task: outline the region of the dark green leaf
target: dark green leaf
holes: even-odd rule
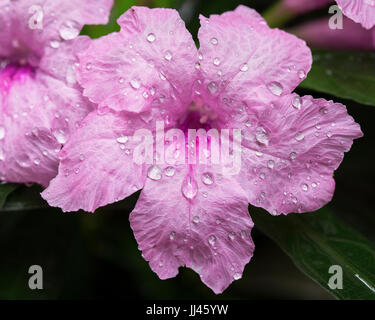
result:
[[[301,214],[291,214],[287,216],[273,217],[260,209],[252,208],[251,213],[256,226],[275,241],[291,258],[297,266],[306,274],[339,299],[375,299],[375,246],[361,235],[344,224],[331,212],[325,208],[313,213]],[[331,265],[341,265],[343,272],[343,289],[332,289],[328,286],[329,278],[333,275],[328,272]]]
[[[40,193],[42,191],[42,187],[36,185],[31,187],[23,186],[20,185],[16,191],[11,193],[6,199],[5,203],[0,207],[0,211],[19,211],[30,210],[35,209],[48,208],[48,204],[41,198]]]
[[[6,183],[0,185],[0,207],[1,209],[4,205],[7,198],[12,192],[18,188],[18,185],[16,184]]]
[[[312,69],[305,80],[301,83],[301,87],[327,93],[339,97],[356,101],[363,104],[375,106],[375,53],[367,52],[325,51],[313,51],[314,60]]]

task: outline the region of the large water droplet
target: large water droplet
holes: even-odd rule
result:
[[[127,136],[121,136],[117,138],[116,141],[121,144],[124,144],[129,140]]]
[[[255,136],[258,143],[263,144],[267,146],[268,146],[269,142],[268,132],[267,132],[265,128],[261,127],[258,127],[256,130],[256,134]]]
[[[171,177],[175,174],[175,170],[174,167],[170,166],[166,168],[165,171],[165,175],[169,177]]]
[[[155,41],[156,38],[155,34],[151,33],[150,32],[147,36],[147,41],[151,43]]]
[[[302,186],[301,186],[303,191],[308,191],[308,185],[306,184],[302,184]]]
[[[59,32],[59,33],[62,39],[66,40],[70,40],[75,38],[79,35],[81,27],[75,22],[73,21],[67,21],[60,27]]]
[[[170,61],[172,59],[172,55],[170,51],[167,51],[164,58],[168,61]]]
[[[139,89],[140,87],[140,81],[136,79],[134,79],[130,81],[130,85],[135,89]]]
[[[268,84],[267,87],[271,93],[277,96],[279,96],[283,93],[283,89],[282,85],[278,82],[272,82]]]
[[[298,132],[296,136],[295,137],[296,140],[299,141],[303,140],[305,136],[304,135],[302,132]]]
[[[204,184],[209,185],[213,184],[213,177],[211,173],[206,172],[206,174],[205,172],[202,176],[202,181]]]
[[[188,199],[194,199],[197,194],[198,190],[198,186],[196,181],[189,175],[185,178],[185,179],[182,185],[181,189],[184,196]]]
[[[67,140],[67,138],[64,130],[62,129],[57,129],[59,130],[55,130],[53,133],[57,141],[61,144],[65,144]]]
[[[299,96],[295,96],[294,98],[293,96],[292,102],[292,106],[297,109],[300,109],[301,107],[301,98]]]
[[[216,242],[216,237],[214,235],[210,235],[208,239],[208,243],[212,246],[214,246]]]
[[[273,169],[275,164],[273,160],[269,160],[268,163],[268,168]]]
[[[193,219],[194,224],[195,223],[199,223],[199,217],[198,216],[194,216]]]
[[[210,40],[211,44],[216,45],[218,44],[218,42],[217,38],[211,38]]]
[[[210,82],[207,86],[207,87],[211,94],[213,94],[217,92],[218,91],[218,87],[217,83],[212,81],[213,82]]]
[[[234,280],[238,280],[241,279],[242,275],[239,273],[235,273],[233,276]]]
[[[292,158],[292,160],[296,159],[297,155],[296,152],[291,152],[289,156],[291,160]]]
[[[148,171],[148,177],[153,180],[160,180],[162,176],[162,171],[159,166],[153,165],[155,166],[150,167]]]

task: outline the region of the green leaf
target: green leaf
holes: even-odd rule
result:
[[[31,187],[20,185],[15,185],[17,190],[13,192],[5,199],[3,203],[0,207],[0,212],[19,211],[38,209],[42,209],[49,208],[47,203],[43,200],[40,194],[42,187],[36,185]]]
[[[344,51],[324,51],[321,50],[313,52],[313,66],[306,79],[301,83],[301,87],[327,93],[341,98],[350,99],[363,104],[375,106],[375,53],[369,52],[354,51],[350,52]]]
[[[4,205],[8,196],[15,190],[17,189],[19,185],[15,184],[7,183],[0,185],[0,209],[3,208]]]
[[[375,246],[361,235],[344,224],[331,212],[325,208],[313,213],[295,214],[284,216],[273,217],[263,210],[252,208],[251,214],[257,227],[276,242],[291,258],[299,269],[318,283],[336,297],[342,299],[375,299]],[[331,289],[328,284],[329,280],[333,275],[328,272],[331,265],[341,265],[343,272],[343,289]]]

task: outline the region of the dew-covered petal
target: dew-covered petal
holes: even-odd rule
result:
[[[167,175],[167,167],[160,167],[162,174],[159,180],[147,179],[136,206],[130,216],[130,222],[143,257],[148,261],[152,270],[162,279],[174,277],[178,274],[178,267],[183,266],[191,268],[199,274],[202,281],[216,293],[220,293],[224,290],[235,280],[241,278],[244,267],[250,260],[254,249],[254,245],[250,235],[253,224],[248,213],[248,205],[246,197],[239,185],[235,181],[228,179],[217,173],[210,167],[199,166],[189,171],[189,167],[184,165],[174,166],[174,175]]]
[[[345,15],[356,22],[361,24],[365,29],[371,29],[375,24],[375,0],[336,0],[339,6]]]
[[[0,44],[2,44],[0,51],[0,56],[4,53],[7,56],[17,51],[32,51],[35,59],[40,58],[44,53],[44,48],[52,46],[57,48],[61,42],[77,38],[84,24],[103,24],[107,23],[113,0],[21,0],[17,1],[11,1],[2,6],[0,10]]]
[[[57,155],[61,147],[68,139],[70,134],[79,126],[80,122],[93,107],[81,94],[79,90],[66,86],[63,82],[29,66],[23,67],[11,64],[0,70],[0,106],[1,110],[0,127],[1,164],[0,169],[1,180],[24,183],[29,182],[35,182],[47,186],[49,182],[57,173],[58,160]]]
[[[249,203],[264,208],[274,215],[298,212],[314,211],[331,200],[335,185],[333,174],[343,159],[345,152],[349,151],[354,139],[361,137],[362,133],[359,126],[347,112],[346,108],[342,104],[322,99],[314,99],[310,96],[300,97],[294,94],[284,97],[273,104],[273,108],[268,106],[260,107],[252,109],[252,117],[248,126],[243,125],[242,156],[241,172],[238,176],[240,183],[249,196]]]
[[[133,152],[136,144],[131,138],[135,129],[142,127],[140,119],[120,116],[110,111],[104,112],[102,109],[99,113],[95,111],[89,114],[83,122],[81,127],[75,132],[59,154],[60,160],[58,175],[51,182],[48,188],[42,193],[42,197],[52,206],[60,207],[64,211],[76,211],[80,209],[91,212],[101,206],[121,200],[135,192],[143,187],[145,175],[142,165],[136,164],[133,159]]]
[[[233,108],[225,102],[235,100],[246,100],[250,99],[264,101],[270,101],[280,96],[291,93],[298,84],[303,80],[310,69],[312,61],[311,53],[304,41],[278,29],[270,29],[262,18],[253,10],[240,5],[235,11],[225,13],[221,15],[213,15],[208,19],[201,16],[201,27],[199,31],[200,51],[200,67],[203,86],[207,88],[203,94],[206,101],[212,101],[212,106],[220,110]]]
[[[114,33],[94,41],[88,50],[80,54],[79,80],[84,89],[84,94],[100,106],[108,106],[116,110],[125,110],[137,112],[150,109],[154,105],[167,108],[176,112],[186,107],[191,101],[191,89],[194,78],[194,64],[197,60],[197,51],[193,40],[176,10],[168,9],[151,9],[143,7],[133,7],[117,20],[122,30],[118,33]]]

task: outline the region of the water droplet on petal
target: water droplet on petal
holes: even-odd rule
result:
[[[82,154],[79,155],[79,160],[82,161],[85,159],[85,156]]]
[[[303,191],[308,191],[308,185],[306,184],[302,184],[302,186],[301,186]]]
[[[235,232],[230,232],[228,235],[228,236],[230,240],[234,240],[235,238],[235,234],[236,236]]]
[[[151,43],[155,41],[156,38],[155,34],[151,33],[150,32],[147,36],[147,41]]]
[[[171,177],[175,174],[175,170],[174,167],[170,166],[166,168],[165,171],[165,175],[169,177]]]
[[[170,51],[167,51],[164,58],[168,61],[170,61],[172,59],[172,55]]]
[[[211,38],[210,40],[211,44],[216,45],[218,44],[218,42],[217,38]]]
[[[248,65],[249,64],[245,63],[240,67],[240,71],[244,72],[248,71]]]
[[[194,224],[195,223],[199,223],[199,217],[198,216],[194,216],[193,219]]]
[[[238,280],[241,279],[242,275],[239,273],[235,273],[233,276],[234,280]]]
[[[282,85],[278,82],[272,82],[268,84],[267,87],[271,93],[277,96],[279,96],[283,93],[283,89]]]
[[[218,86],[216,82],[210,82],[207,86],[207,87],[211,94],[213,94],[217,92],[218,88]]]
[[[55,49],[59,48],[60,44],[60,42],[56,40],[52,40],[51,42],[50,40],[50,46]]]
[[[169,235],[169,239],[171,240],[175,240],[174,239],[176,235],[176,232],[172,231]]]
[[[162,171],[159,166],[153,165],[155,166],[150,167],[148,171],[148,177],[153,180],[160,180],[162,176]]]
[[[292,160],[296,159],[297,155],[296,152],[291,152],[289,156],[291,160],[292,158]]]
[[[328,131],[327,133],[327,137],[329,138],[333,137],[331,136],[333,135],[331,131]]]
[[[296,136],[295,137],[296,140],[298,141],[302,141],[304,138],[305,137],[303,133],[302,132],[298,132]]]
[[[214,58],[213,63],[215,66],[219,66],[220,64],[221,63],[219,58]]]
[[[298,71],[298,76],[300,79],[304,79],[306,76],[306,75],[305,71],[301,69],[301,70]]]
[[[116,141],[121,144],[124,144],[129,140],[127,136],[121,136],[117,138]]]
[[[66,40],[70,40],[74,39],[79,35],[81,27],[75,22],[73,21],[67,21],[60,27],[59,32],[59,33],[62,39]]]
[[[299,96],[295,96],[294,98],[293,96],[292,102],[292,106],[297,109],[300,109],[301,107],[301,98]]]
[[[182,185],[181,190],[184,196],[188,199],[194,199],[197,194],[198,190],[198,186],[196,181],[189,175],[185,178],[185,179]]]
[[[53,133],[57,141],[61,144],[65,144],[67,140],[67,138],[65,133],[63,129],[57,129],[59,130],[55,130]]]
[[[255,135],[257,142],[261,143],[259,144],[263,144],[267,146],[268,146],[269,142],[268,132],[267,132],[265,128],[261,127],[258,127],[256,130],[256,135]]]
[[[211,173],[204,173],[202,176],[202,182],[207,185],[209,185],[213,184],[213,177]]]
[[[275,164],[273,160],[269,160],[268,163],[268,168],[273,169]]]
[[[214,246],[216,242],[216,237],[214,235],[210,235],[208,239],[208,243],[212,246]]]
[[[135,89],[139,89],[140,88],[140,84],[139,80],[135,79],[134,79],[130,81],[130,85]]]

